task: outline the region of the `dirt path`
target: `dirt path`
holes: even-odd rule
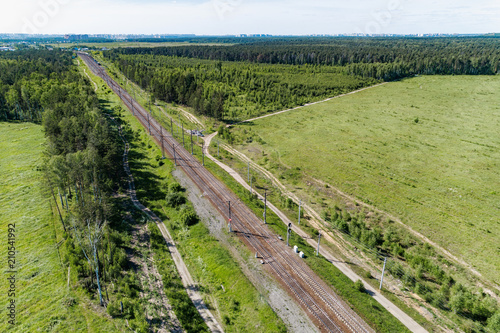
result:
[[[124,167],[129,179],[129,193],[131,200],[135,207],[146,214],[151,220],[155,222],[162,234],[167,244],[167,245],[187,293],[200,314],[207,325],[212,332],[222,333],[223,329],[209,310],[203,301],[200,293],[198,292],[197,287],[182,258],[176,247],[174,242],[163,222],[156,214],[142,204],[137,198],[133,176],[130,170],[128,160],[128,153],[129,147],[128,143],[122,135],[120,127],[120,135],[125,145],[125,150],[123,155]]]
[[[370,285],[354,272],[350,268],[347,264],[337,258],[324,246],[320,246],[320,253],[353,281],[362,280],[365,287],[370,295],[399,320],[409,329],[413,332],[427,332],[423,327],[396,306]],[[248,190],[256,193],[260,200],[264,200],[263,196],[250,188],[244,179],[234,170],[218,160],[210,154],[208,148],[214,136],[219,133],[215,132],[205,138],[205,142],[203,149],[206,156],[213,161],[231,175],[234,179]],[[283,190],[283,194],[288,195],[298,203],[298,199],[294,194],[287,191],[283,184],[282,184],[266,170],[252,161],[243,154],[223,144],[224,149],[229,148],[228,152],[236,152],[239,157],[248,162],[255,168],[270,176],[276,186]],[[275,206],[271,202],[267,201],[268,207],[277,214],[286,226],[289,223],[295,224],[283,213]],[[294,228],[294,231],[305,240],[314,248],[317,246],[317,241],[298,228]],[[306,212],[320,219],[319,215],[307,205],[303,205]],[[329,241],[334,242],[333,238],[329,235],[324,233],[323,236]]]
[[[146,318],[151,327],[154,327],[154,331],[161,333],[173,332],[178,333],[183,332],[182,327],[171,306],[168,299],[164,293],[164,287],[162,279],[152,258],[148,258],[148,255],[151,251],[150,237],[147,228],[147,224],[143,223],[142,225],[135,223],[131,234],[132,238],[131,242],[132,252],[127,254],[128,258],[133,264],[134,268],[138,274],[142,287],[140,297],[148,301],[146,313]]]
[[[205,128],[204,124],[200,121],[193,115],[187,111],[179,107],[176,108],[181,111],[185,116],[188,120],[204,129]]]
[[[235,123],[236,124],[227,125],[230,126],[246,122],[250,122],[256,120],[272,116],[291,111],[299,109],[305,107],[313,105],[322,103],[338,98],[346,96],[357,93],[362,91],[380,86],[385,84],[388,82],[384,82],[379,84],[367,87],[354,91],[325,99],[320,101],[309,103],[303,105],[288,109],[269,114],[250,119]]]

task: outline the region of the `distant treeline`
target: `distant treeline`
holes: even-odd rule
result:
[[[281,38],[261,39],[252,43],[223,46],[210,46],[196,45],[154,48],[127,48],[108,51],[112,54],[126,54],[131,55],[140,54],[161,55],[225,61],[245,61],[257,63],[303,65],[307,64],[337,66],[342,66],[345,73],[389,81],[417,74],[443,74],[490,75],[498,73],[500,69],[500,39],[492,37],[460,38],[325,38],[293,39]]]

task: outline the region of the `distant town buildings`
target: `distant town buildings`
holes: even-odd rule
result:
[[[65,34],[64,39],[69,40],[84,40],[89,38],[89,35],[85,34],[83,35],[66,35]]]
[[[181,34],[64,34],[18,34],[0,33],[0,40],[20,40],[33,39],[61,39],[66,42],[83,41],[87,41],[91,39],[129,40],[133,39],[137,40],[142,39],[166,39],[208,37],[227,37],[246,38],[287,37],[419,37],[423,38],[430,37],[469,37],[487,35],[498,35],[496,34],[460,34],[456,33],[452,34],[436,33],[404,34],[377,34],[355,33],[325,34],[291,35],[254,34],[246,34],[224,35],[219,36],[209,35]]]

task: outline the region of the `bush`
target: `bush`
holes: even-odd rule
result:
[[[167,194],[166,198],[166,202],[169,206],[174,208],[179,206],[185,203],[186,202],[186,198],[181,194],[183,193],[175,192],[173,193],[171,193]]]
[[[354,288],[359,291],[361,292],[365,292],[365,290],[366,290],[362,281],[361,280],[357,280],[354,284]]]
[[[121,316],[121,309],[120,304],[118,300],[116,300],[111,302],[110,302],[107,307],[107,311],[110,316],[113,317],[117,317]]]
[[[321,218],[326,221],[328,222],[331,221],[330,212],[327,210],[323,210],[321,213]]]
[[[168,189],[170,193],[182,192],[183,190],[182,186],[177,182],[173,182],[169,184]]]
[[[500,310],[498,310],[493,316],[488,319],[487,323],[488,323],[487,327],[487,331],[493,333],[495,333],[500,332]]]
[[[181,221],[184,225],[189,226],[196,225],[194,224],[198,223],[199,219],[195,212],[190,209],[184,211],[181,216]]]

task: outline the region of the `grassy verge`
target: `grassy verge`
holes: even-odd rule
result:
[[[113,320],[102,312],[95,311],[84,292],[75,285],[75,273],[70,271],[71,279],[68,287],[68,268],[62,264],[61,257],[65,256],[62,245],[59,251],[57,245],[66,238],[55,208],[49,199],[41,190],[41,174],[38,170],[41,165],[45,139],[41,126],[27,123],[0,123],[1,160],[0,175],[1,182],[0,191],[0,227],[5,240],[0,246],[0,252],[6,257],[7,249],[6,244],[7,224],[16,223],[16,307],[16,326],[11,326],[7,321],[7,281],[4,272],[0,281],[0,290],[2,294],[0,313],[0,332],[33,332],[43,330],[50,330],[55,332],[80,331],[102,332],[111,331],[126,331],[125,323]],[[6,259],[2,263],[2,272],[7,270]]]

